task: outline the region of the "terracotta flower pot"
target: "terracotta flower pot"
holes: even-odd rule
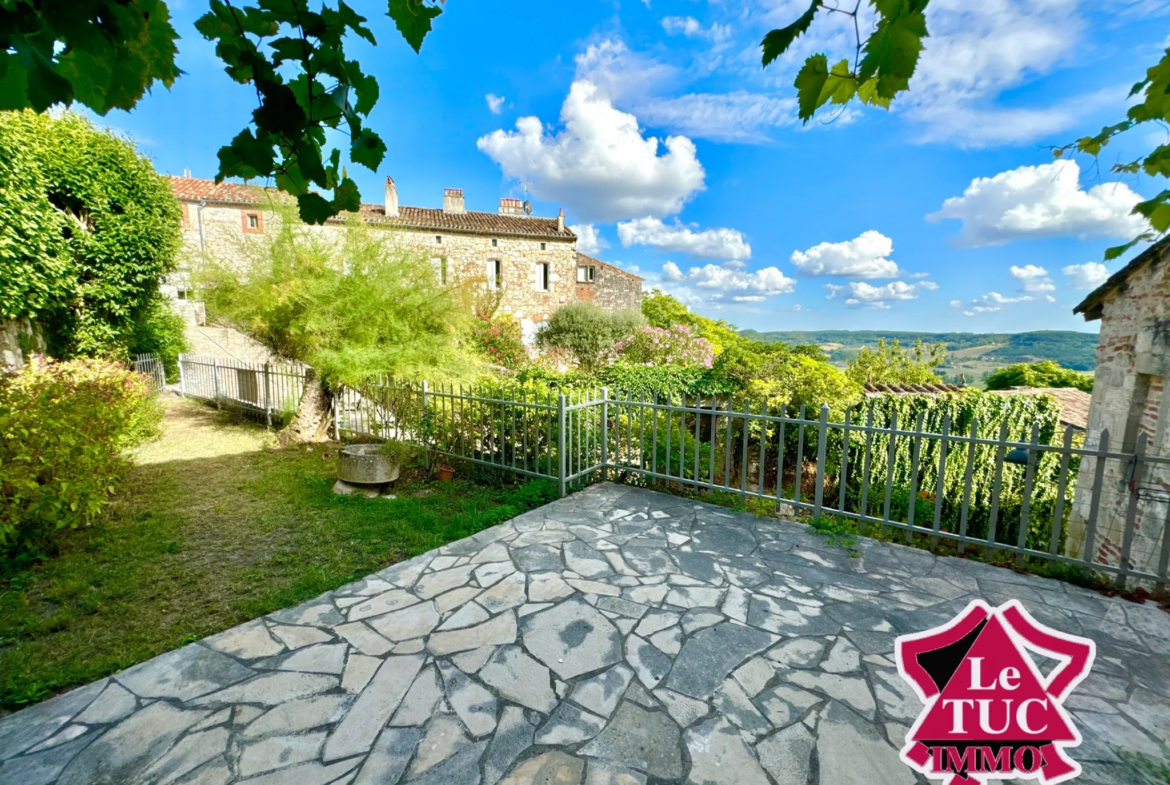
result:
[[[445,464],[439,464],[437,468],[437,476],[439,481],[446,482],[452,480],[455,475],[455,469],[449,465]]]

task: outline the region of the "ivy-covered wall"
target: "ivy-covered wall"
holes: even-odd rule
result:
[[[69,112],[54,116],[23,112],[0,112],[0,317],[32,319],[43,328],[51,352],[59,356],[96,355],[124,357],[136,349],[136,336],[151,335],[151,345],[174,345],[170,337],[161,340],[157,333],[176,329],[159,306],[159,279],[174,268],[179,241],[180,208],[167,183],[131,143],[96,127],[82,116]]]

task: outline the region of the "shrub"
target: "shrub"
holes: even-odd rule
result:
[[[635,331],[632,336],[618,341],[613,348],[614,354],[628,363],[647,366],[663,366],[672,365],[707,368],[712,368],[714,355],[711,343],[698,335],[688,325],[675,325],[668,328],[645,326]]]
[[[58,362],[35,358],[23,368],[0,379],[0,548],[7,550],[30,543],[48,531],[91,523],[107,503],[128,465],[125,452],[156,435],[162,412],[145,377],[109,361],[85,359]]]
[[[860,384],[871,382],[875,384],[936,384],[941,380],[935,369],[946,360],[946,348],[944,343],[926,344],[918,338],[912,351],[902,347],[896,338],[889,345],[882,337],[875,348],[863,347],[854,358],[849,361],[847,373],[850,379]]]
[[[1092,375],[1065,368],[1052,361],[1045,361],[1037,363],[1023,363],[1011,365],[997,370],[987,376],[985,382],[987,390],[1002,390],[1017,386],[1045,388],[1074,388],[1091,393],[1094,379]]]
[[[521,325],[509,316],[498,316],[491,318],[476,317],[471,324],[471,337],[476,346],[490,363],[508,368],[516,368],[528,362],[528,352],[523,343]]]
[[[591,302],[578,302],[563,307],[555,312],[537,336],[538,345],[542,348],[558,348],[569,352],[575,361],[583,370],[592,371],[601,366],[616,342],[631,335],[646,323],[640,313],[632,311],[607,312]]]
[[[157,356],[164,365],[167,381],[172,383],[179,380],[178,355],[187,349],[184,319],[169,306],[160,296],[154,300],[149,308],[133,327],[132,340],[129,350],[131,355],[142,354],[152,354]]]
[[[695,334],[700,335],[710,343],[715,354],[720,354],[725,350],[744,341],[733,326],[722,320],[713,320],[694,313],[685,305],[673,297],[657,289],[643,293],[641,312],[651,326],[662,328],[669,328],[679,324],[691,327]]]

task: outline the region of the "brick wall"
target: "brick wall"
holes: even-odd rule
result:
[[[1165,410],[1165,377],[1170,371],[1170,346],[1163,336],[1165,320],[1170,316],[1170,282],[1164,257],[1131,273],[1125,285],[1107,294],[1102,307],[1093,397],[1089,415],[1086,446],[1097,447],[1103,431],[1108,431],[1110,451],[1132,452],[1141,433],[1147,437],[1147,452],[1167,456]],[[1167,504],[1154,489],[1170,490],[1170,471],[1162,465],[1145,463],[1135,476],[1128,460],[1106,459],[1093,549],[1095,559],[1110,564],[1119,564],[1129,504],[1137,504],[1131,560],[1137,568],[1156,572],[1163,527],[1167,518]],[[1087,524],[1093,500],[1092,486],[1097,460],[1087,457],[1081,461],[1065,554],[1082,558],[1086,542]],[[1142,489],[1144,498],[1135,497],[1132,489]]]

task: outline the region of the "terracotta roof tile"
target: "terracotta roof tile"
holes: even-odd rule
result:
[[[417,229],[467,233],[520,236],[565,241],[575,241],[576,236],[569,228],[558,229],[558,219],[470,211],[459,213],[447,213],[440,209],[402,206],[397,218],[386,218],[384,205],[362,204],[358,213],[366,222]],[[257,205],[263,203],[270,195],[285,199],[289,198],[274,189],[228,182],[216,184],[213,180],[171,176],[172,189],[178,199],[188,201],[203,201],[222,204]],[[332,220],[343,220],[344,215]]]
[[[1069,426],[1082,430],[1087,430],[1090,406],[1092,399],[1091,394],[1075,388],[1051,388],[1013,387],[1008,389],[993,391],[1000,395],[1031,395],[1046,394],[1056,399],[1061,404],[1060,425]]]
[[[926,384],[922,385],[910,384],[897,384],[893,385],[883,384],[865,383],[864,392],[867,397],[874,397],[886,394],[901,395],[938,395],[948,393],[957,393],[967,388],[961,386],[949,384]]]

